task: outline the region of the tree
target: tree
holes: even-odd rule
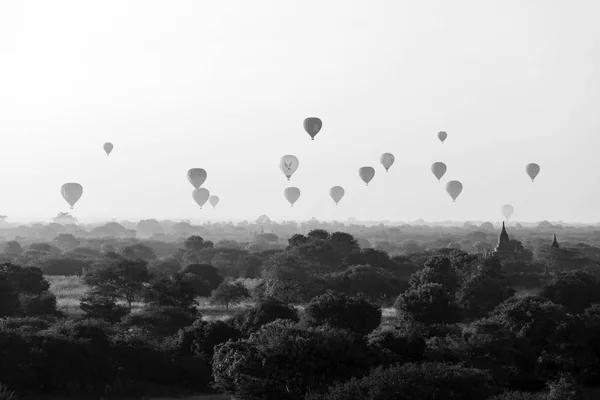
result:
[[[129,309],[131,309],[133,303],[141,294],[143,287],[143,283],[147,282],[150,278],[147,268],[146,262],[142,260],[120,260],[112,264],[93,269],[84,275],[84,279],[85,283],[93,287],[93,292],[108,297],[115,299],[121,299],[127,302]]]
[[[427,283],[416,287],[412,287],[398,297],[394,305],[396,309],[406,317],[411,317],[420,322],[428,324],[437,323],[454,323],[460,320],[460,311],[453,298],[442,285],[437,283]]]
[[[111,298],[97,294],[91,294],[80,299],[80,307],[84,314],[85,318],[90,319],[99,319],[114,324],[119,322],[124,317],[130,313],[130,309],[124,306],[116,304],[116,302]]]
[[[58,256],[62,253],[61,250],[56,247],[53,246],[48,243],[33,243],[28,246],[30,251],[31,250],[41,253]]]
[[[46,256],[39,260],[38,265],[45,275],[56,276],[63,276],[82,275],[84,270],[89,267],[90,263],[86,261],[64,257],[58,257]]]
[[[265,283],[265,295],[272,297],[285,302],[301,302],[306,301],[313,297],[315,293],[314,281],[311,276],[307,273],[306,263],[295,253],[286,251],[272,256],[265,264],[262,272],[262,276]]]
[[[61,250],[66,251],[71,250],[77,248],[80,244],[80,240],[75,237],[74,235],[70,234],[61,233],[57,237],[52,240]]]
[[[467,315],[473,318],[479,318],[485,316],[497,306],[507,299],[514,295],[515,291],[510,285],[500,263],[497,259],[494,258],[485,260],[483,264],[478,267],[472,275],[468,277],[459,292],[458,297],[458,303],[461,304]]]
[[[50,286],[48,282],[43,276],[43,272],[38,267],[22,267],[9,263],[4,262],[0,264],[0,274],[6,276],[11,281],[12,281],[16,291],[26,293],[38,295],[49,290]]]
[[[15,241],[8,241],[5,245],[4,252],[9,255],[18,256],[22,254],[23,250],[19,242]]]
[[[247,336],[259,330],[262,326],[279,319],[290,320],[295,322],[299,322],[298,313],[294,308],[284,303],[272,298],[267,298],[257,302],[253,307],[237,311],[232,317],[231,322],[234,327]]]
[[[340,273],[333,274],[331,278],[336,289],[341,292],[351,295],[363,295],[369,298],[373,302],[383,297],[396,297],[409,286],[394,276],[391,272],[381,268],[377,268],[369,265],[356,265],[347,268],[346,270]]]
[[[171,279],[164,277],[156,277],[152,279],[144,286],[143,293],[144,300],[150,305],[155,305],[159,307],[176,307],[184,309],[192,309],[195,301],[196,294],[195,289],[190,281],[183,279],[180,275],[176,274]]]
[[[241,336],[240,332],[229,324],[225,322],[217,320],[208,322],[198,319],[192,325],[180,330],[175,338],[176,342],[175,346],[179,355],[190,356],[190,355],[203,357],[207,360],[211,359],[214,353],[214,347],[229,340],[238,340]]]
[[[250,297],[250,293],[242,283],[238,282],[224,281],[212,292],[211,302],[216,304],[225,305],[227,311],[230,304],[236,304]]]
[[[262,260],[254,255],[246,255],[239,258],[237,263],[236,268],[240,277],[243,278],[254,279],[260,277],[260,268],[262,265]]]
[[[577,341],[574,336],[578,332],[574,328],[576,319],[569,315],[567,309],[563,306],[555,304],[542,296],[527,296],[525,297],[512,297],[495,308],[490,314],[490,318],[496,320],[510,331],[515,334],[519,341],[521,376],[542,381],[556,377],[560,372],[571,371],[578,367],[576,363],[569,355]]]
[[[448,293],[454,294],[458,287],[458,277],[452,265],[451,261],[448,257],[438,256],[433,256],[425,263],[425,267],[421,270],[411,275],[409,282],[412,288],[415,288],[422,285],[432,283],[440,284]]]
[[[326,394],[310,394],[304,400],[378,400],[399,399],[406,400],[439,399],[487,399],[491,395],[495,393],[493,380],[487,372],[474,368],[470,368],[460,365],[449,365],[441,363],[408,363],[394,365],[387,368],[379,367],[374,369],[366,376],[352,379],[332,385]]]
[[[180,271],[181,265],[176,258],[171,256],[167,256],[149,261],[148,269],[150,273],[158,275],[169,276],[176,273]]]
[[[152,260],[156,258],[154,251],[151,247],[141,243],[137,243],[132,245],[124,246],[120,249],[120,253],[125,257],[129,259],[139,259],[147,261]]]
[[[361,298],[352,298],[340,293],[329,291],[328,292],[311,300],[305,308],[303,319],[307,326],[314,327],[322,325],[328,325],[334,328],[347,329],[362,335],[366,335],[378,327],[381,322],[381,310],[376,306]]]
[[[326,230],[320,229],[313,229],[315,230],[311,230],[307,235],[308,240],[309,239],[326,241],[330,239],[330,234]]]
[[[366,345],[360,343],[352,336],[343,331],[321,328],[304,329],[282,321],[276,321],[262,327],[262,329],[246,340],[230,341],[216,346],[212,364],[215,387],[221,392],[239,399],[258,400],[267,398],[278,399],[303,399],[307,391],[324,391],[332,382],[347,380],[354,376],[361,375],[369,370],[370,362]]]
[[[189,251],[193,251],[198,253],[204,248],[209,247],[213,247],[213,243],[209,241],[205,241],[202,237],[193,235],[189,237],[184,241],[184,245],[185,249]]]
[[[560,272],[555,275],[551,283],[544,287],[542,295],[557,304],[564,305],[571,313],[579,313],[590,306],[594,303],[600,303],[600,283],[596,277],[587,272],[579,270],[568,271]]]
[[[330,237],[330,242],[334,250],[342,260],[348,255],[352,253],[359,252],[360,248],[357,241],[355,237],[347,233],[343,232],[334,232]]]
[[[207,264],[191,264],[184,267],[181,271],[182,274],[192,274],[197,276],[203,280],[208,283],[209,296],[211,291],[215,289],[223,282],[223,278],[217,269],[211,265]]]

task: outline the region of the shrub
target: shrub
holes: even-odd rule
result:
[[[130,312],[129,308],[118,304],[112,299],[108,297],[107,297],[94,294],[84,297],[80,301],[80,307],[84,313],[85,318],[96,319],[100,319],[113,324],[118,322]]]
[[[306,400],[385,400],[392,399],[413,400],[446,399],[479,400],[484,399],[494,393],[491,379],[487,373],[478,369],[447,365],[436,363],[428,363],[420,364],[408,363],[403,365],[399,364],[386,369],[379,367],[361,379],[355,379],[332,386],[325,395],[313,394],[306,396]]]
[[[150,334],[162,337],[172,335],[179,330],[191,325],[200,316],[187,310],[175,307],[154,307],[150,306],[137,313],[128,315],[122,320],[121,325],[126,328],[139,327],[146,329]]]
[[[57,314],[56,303],[56,297],[51,292],[44,292],[40,294],[19,293],[19,308],[22,315],[29,316],[33,316],[51,314]]]
[[[288,319],[298,323],[299,320],[297,312],[293,307],[274,299],[267,299],[260,302],[248,309],[237,311],[231,320],[233,326],[245,335],[255,332],[262,326],[278,319]]]
[[[303,322],[312,327],[322,325],[328,325],[332,327],[343,329],[347,329],[362,335],[367,334],[377,328],[381,322],[381,311],[378,307],[361,298],[352,298],[340,293],[330,291],[311,300],[309,304],[305,307]]]
[[[408,325],[401,325],[394,327],[381,327],[369,334],[367,338],[367,342],[370,348],[374,349],[379,356],[379,360],[378,364],[387,366],[388,365],[400,362],[404,363],[412,361],[419,362],[423,359],[426,347],[426,342],[421,332]]]
[[[208,322],[197,319],[192,325],[184,328],[179,331],[176,338],[176,348],[180,355],[186,355],[201,356],[207,360],[211,359],[213,355],[215,346],[230,340],[236,340],[240,338],[241,334],[237,329],[222,321],[214,321]]]
[[[366,346],[344,331],[321,328],[304,329],[284,321],[266,324],[248,339],[235,342],[229,341],[216,347],[213,359],[213,373],[215,381],[215,388],[236,398],[251,400],[265,399],[264,393],[269,393],[269,398],[278,399],[301,399],[308,389],[322,391],[337,380],[345,380],[355,376],[360,376],[367,372],[372,364]]]

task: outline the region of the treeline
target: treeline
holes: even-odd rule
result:
[[[203,392],[212,389],[242,399],[358,400],[459,398],[507,400],[526,399],[580,399],[582,387],[600,385],[600,348],[596,339],[600,333],[600,284],[590,268],[593,263],[568,250],[548,248],[537,255],[525,251],[509,262],[449,248],[397,257],[380,250],[360,247],[355,237],[346,233],[314,230],[305,235],[293,235],[284,250],[251,253],[244,249],[217,246],[196,235],[185,239],[182,248],[158,250],[140,243],[83,252],[75,243],[59,253],[46,246],[9,253],[0,268],[0,378],[6,397],[11,390],[20,398],[40,398],[42,393],[82,398],[116,398],[145,394]],[[50,271],[58,275],[81,274],[90,291],[81,301],[82,318],[69,317],[56,310],[56,300],[43,276]],[[236,312],[228,321],[203,321],[196,299],[210,296],[212,301],[225,307],[251,297],[256,305]],[[261,282],[250,292],[236,277],[258,278]],[[541,292],[536,296],[518,297],[517,288],[534,287]],[[383,322],[381,305],[394,307],[396,315]],[[140,312],[131,313],[135,301],[145,305]],[[32,250],[42,255],[38,258],[23,256]]]

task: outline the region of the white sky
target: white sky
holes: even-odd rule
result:
[[[2,181],[0,212],[14,219],[48,219],[69,208],[59,193],[64,182],[81,182],[85,192],[72,213],[81,220],[160,218],[211,219],[252,219],[264,213],[275,219],[345,219],[350,216],[372,220],[501,220],[501,204],[514,204],[513,220],[599,221],[600,119],[600,1],[594,0],[469,0],[285,0],[151,1],[101,0],[46,1],[9,0],[0,2],[0,174]],[[202,210],[193,202],[186,171],[195,167],[209,171],[205,187],[222,199],[215,211],[207,204]],[[297,155],[301,165],[289,183],[277,166],[283,154]],[[325,126],[312,142],[301,124],[308,116],[320,116]],[[465,189],[454,204],[443,187],[453,178],[462,181]],[[443,160],[449,169],[441,184],[430,173],[430,163]],[[300,187],[303,194],[292,209],[282,192],[289,185]],[[367,188],[358,177],[359,167],[373,165],[377,174]],[[393,152],[397,161],[387,174],[378,162],[381,152]],[[345,187],[346,195],[337,208],[327,191],[336,184]],[[534,184],[525,174],[525,164],[537,161],[542,169]],[[114,143],[115,149],[108,158],[101,147],[106,140]],[[443,145],[435,135],[442,129],[450,134]]]

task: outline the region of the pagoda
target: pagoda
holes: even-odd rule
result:
[[[559,248],[559,245],[557,241],[556,234],[554,234],[553,243],[552,241],[551,247],[554,248]]]
[[[504,222],[503,222],[501,231],[497,245],[492,253],[492,256],[502,258],[511,257],[515,257],[515,252],[510,244],[510,240],[506,230]]]

